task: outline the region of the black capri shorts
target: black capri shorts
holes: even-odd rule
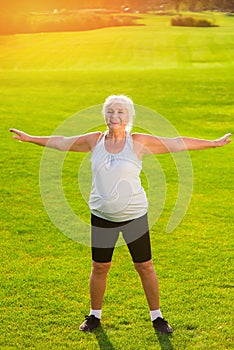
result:
[[[143,262],[147,261],[151,259],[151,249],[147,214],[139,218],[127,221],[121,222],[114,222],[100,218],[91,213],[91,227],[92,259],[96,262],[110,262],[112,259],[113,252],[120,233],[121,232],[130,252],[133,262]]]

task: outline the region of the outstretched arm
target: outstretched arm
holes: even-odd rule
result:
[[[37,145],[44,146],[55,149],[63,151],[87,152],[91,151],[96,144],[99,138],[102,133],[100,132],[95,132],[82,135],[78,136],[69,137],[59,136],[33,136],[26,133],[17,129],[11,128],[10,132],[14,133],[13,138],[23,142],[28,142],[33,143]]]
[[[150,135],[146,134],[138,134],[136,133],[132,135],[135,142],[140,144],[142,148],[142,154],[160,154],[172,152],[179,152],[189,150],[202,150],[210,148],[221,147],[231,142],[230,138],[231,134],[229,133],[218,139],[214,140],[209,140],[193,138],[186,137],[164,138]]]
[[[221,147],[225,145],[230,143],[231,141],[230,136],[231,138],[231,133],[227,133],[229,134],[226,134],[220,138],[215,140],[208,140],[192,138],[181,137],[181,140],[185,146],[181,145],[181,151],[186,150],[201,150],[209,148],[212,148]]]

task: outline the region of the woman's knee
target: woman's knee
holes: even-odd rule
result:
[[[153,273],[151,272],[155,273],[155,272],[153,264],[152,259],[149,260],[145,262],[135,263],[134,262],[134,266],[136,270],[140,275],[145,275]]]
[[[111,266],[111,262],[104,262],[106,263],[92,261],[92,272],[96,274],[102,275],[106,275],[108,272]]]

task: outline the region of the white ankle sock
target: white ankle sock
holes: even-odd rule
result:
[[[89,316],[92,315],[93,315],[97,318],[101,319],[102,311],[103,310],[98,310],[90,309],[90,313]]]
[[[153,321],[157,318],[159,317],[163,318],[162,314],[160,310],[160,309],[156,310],[150,310],[150,311],[151,320]]]

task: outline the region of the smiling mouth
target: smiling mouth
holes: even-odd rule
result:
[[[110,123],[115,125],[116,124],[117,125],[122,123],[119,121],[110,121]]]

